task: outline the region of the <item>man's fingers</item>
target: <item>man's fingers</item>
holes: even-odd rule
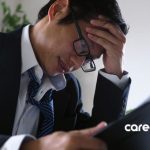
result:
[[[102,122],[95,127],[90,128],[78,131],[80,132],[80,133],[84,135],[93,137],[94,136],[99,133],[101,129],[107,126],[107,123],[106,122]]]
[[[89,27],[91,28],[86,28],[86,31],[91,34],[96,35],[98,37],[100,37],[107,40],[112,43],[116,45],[119,45],[117,44],[121,41],[118,41],[118,39],[108,32],[102,30],[98,30],[95,28],[93,28]]]
[[[125,36],[118,25],[112,23],[107,21],[102,20],[98,20],[94,19],[95,20],[91,20],[91,23],[93,26],[100,27],[108,31],[116,37],[125,43],[126,39]]]
[[[102,46],[104,49],[108,51],[108,50],[115,49],[114,46],[115,45],[111,43],[105,39],[101,38],[98,37],[91,34],[88,34],[88,38],[94,42]]]
[[[100,132],[103,128],[107,126],[107,123],[106,122],[102,122],[97,125],[97,126],[90,128],[82,130],[74,131],[71,132],[71,136],[73,140],[70,140],[74,142],[71,144],[78,146],[75,148],[80,149],[96,150],[107,150],[107,146],[105,142],[102,140],[98,139],[94,137],[92,136],[94,136]]]

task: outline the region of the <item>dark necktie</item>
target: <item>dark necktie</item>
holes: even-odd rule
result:
[[[47,91],[40,101],[39,102],[34,99],[34,98],[37,93],[40,86],[40,84],[38,83],[36,78],[32,69],[31,68],[28,72],[30,78],[30,82],[28,86],[28,98],[27,102],[31,103],[33,105],[37,106],[39,108],[41,117],[39,125],[38,134],[37,132],[37,137],[41,137],[49,134],[53,131],[54,123],[54,116],[53,105],[52,94],[52,90]]]

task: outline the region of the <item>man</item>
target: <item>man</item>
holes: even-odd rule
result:
[[[52,0],[40,10],[38,22],[33,26],[26,26],[14,32],[5,34],[3,33],[0,34],[0,88],[0,142],[3,149],[21,149],[25,150],[36,149],[40,150],[45,149],[70,149],[106,149],[105,144],[100,140],[94,138],[94,135],[98,133],[105,124],[104,122],[97,124],[102,121],[110,122],[114,120],[118,119],[124,115],[130,82],[130,80],[127,76],[127,72],[124,71],[122,66],[123,48],[126,40],[125,35],[127,32],[127,27],[123,20],[118,6],[116,0],[91,0]],[[83,71],[87,72],[94,71],[96,67],[93,60],[99,58],[103,54],[104,69],[99,71],[98,76],[94,100],[94,104],[91,117],[82,110],[81,91],[80,86],[78,81],[70,72],[82,67]],[[34,140],[34,136],[40,139]]]

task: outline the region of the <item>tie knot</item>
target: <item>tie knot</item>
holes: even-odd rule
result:
[[[41,102],[36,101],[34,98],[36,95],[40,87],[40,85],[37,80],[36,75],[35,77],[34,71],[33,69],[29,69],[28,72],[30,80],[28,87],[28,98],[27,102],[29,102],[33,105],[35,105],[39,107],[44,103],[44,104],[48,103],[47,104],[52,100],[51,95],[52,97],[52,91],[51,89],[47,91],[40,101]]]
[[[29,79],[30,77],[30,82],[28,88],[28,93],[29,97],[32,97],[33,98],[36,94],[37,93],[40,86],[40,84],[39,84],[35,75],[33,69],[29,69],[28,71]]]
[[[34,72],[33,68],[32,68],[28,70],[28,74],[31,81],[35,81],[34,82],[39,84],[38,80],[35,74],[35,70]]]

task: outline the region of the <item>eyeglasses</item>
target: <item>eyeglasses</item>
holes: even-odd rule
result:
[[[96,66],[92,58],[89,47],[87,42],[82,34],[82,33],[77,20],[75,17],[74,11],[72,9],[71,13],[72,11],[72,17],[75,24],[75,28],[76,28],[78,35],[78,39],[73,42],[73,47],[77,55],[83,57],[81,56],[85,56],[86,58],[81,67],[84,72],[91,72],[96,70]]]

